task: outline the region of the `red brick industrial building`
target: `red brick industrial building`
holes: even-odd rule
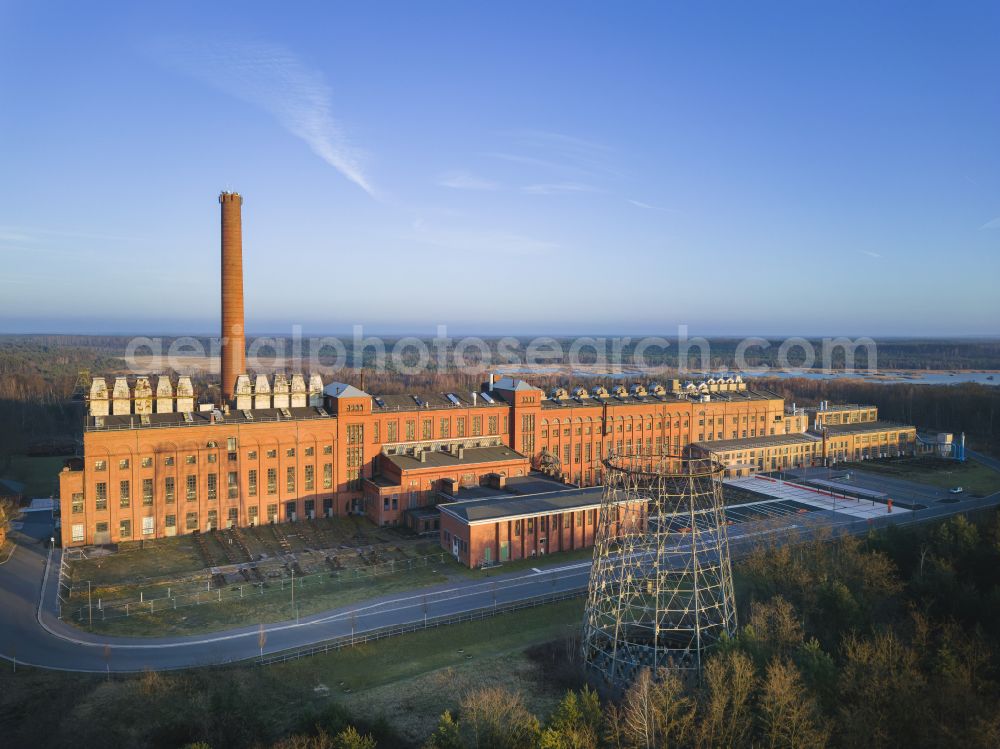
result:
[[[323,383],[317,376],[255,376],[245,371],[240,213],[242,198],[233,192],[220,195],[222,210],[222,367],[224,403],[207,411],[198,409],[190,380],[140,377],[131,382],[119,376],[110,389],[103,378],[96,378],[90,389],[81,469],[65,468],[60,477],[62,544],[69,546],[157,538],[215,528],[360,513],[378,525],[409,524],[421,532],[440,532],[442,545],[471,566],[592,544],[598,493],[582,491],[516,498],[513,494],[481,500],[487,504],[440,504],[461,496],[460,489],[489,485],[498,489],[507,481],[527,477],[533,466],[565,483],[583,487],[600,485],[602,460],[612,452],[652,451],[679,452],[692,445],[711,452],[714,442],[733,450],[741,441],[781,435],[805,436],[809,420],[773,393],[751,390],[736,376],[693,383],[567,390],[560,388],[548,394],[522,380],[506,377],[485,383],[475,392],[378,396],[346,383]],[[820,463],[828,456],[811,446],[808,460]],[[818,417],[812,427],[825,430]]]

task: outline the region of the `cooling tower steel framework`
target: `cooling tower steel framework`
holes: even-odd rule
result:
[[[723,467],[711,458],[659,454],[611,455],[604,462],[606,474],[584,619],[583,654],[587,666],[610,687],[624,690],[642,668],[664,668],[698,674],[705,649],[719,640],[723,633],[734,634],[737,623],[721,479]]]

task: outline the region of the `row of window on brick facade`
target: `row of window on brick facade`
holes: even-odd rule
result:
[[[120,519],[119,524],[119,539],[126,540],[132,538],[132,519]],[[194,511],[185,513],[185,530],[192,531],[199,529],[199,513]],[[142,536],[154,535],[154,528],[155,518],[150,516],[142,518]],[[73,524],[72,529],[72,541],[80,542],[85,541],[84,524]],[[238,508],[232,507],[227,510],[227,522],[232,525],[239,524]],[[97,521],[95,525],[95,533],[99,535],[109,533],[109,521]],[[208,510],[207,515],[207,523],[214,528],[218,527],[218,510]],[[164,519],[164,524],[167,529],[177,528],[177,514],[167,514]],[[253,524],[257,524],[258,516],[258,509],[255,505],[248,508],[248,521]],[[267,517],[277,517],[278,504],[267,504]]]
[[[108,501],[108,482],[97,482],[95,486],[95,510],[106,510]],[[187,501],[198,501],[198,476],[188,474],[185,478],[185,497]],[[120,480],[119,485],[119,507],[128,508],[131,503],[131,480]],[[176,498],[176,479],[172,477],[164,477],[163,498],[166,503],[173,503]],[[234,471],[227,474],[227,498],[236,500],[239,496],[238,473]],[[207,500],[218,500],[218,473],[207,474]],[[153,504],[153,478],[142,479],[142,504],[148,506]],[[315,468],[311,464],[304,467],[304,491],[315,491]],[[258,495],[258,478],[256,469],[250,469],[247,478],[247,493],[250,498]],[[266,494],[277,495],[277,469],[267,469],[266,480]],[[327,491],[333,488],[333,477],[332,464],[327,463],[323,465],[322,488]],[[296,490],[296,468],[290,465],[286,470],[286,491],[293,494]],[[72,513],[83,512],[84,499],[82,493],[74,493],[72,499]]]
[[[454,419],[456,437],[497,435],[501,433],[500,415],[490,415],[486,421],[487,431],[483,432],[483,416],[474,416],[471,420],[471,431],[467,430],[467,417],[459,417]],[[442,417],[439,421],[437,438],[434,434],[432,418],[421,419],[421,440],[450,439],[452,435],[451,425],[453,421],[452,417]],[[385,423],[385,443],[394,443],[399,441],[399,421],[389,421]],[[404,420],[404,441],[409,442],[416,441],[416,419]],[[363,429],[362,425],[348,425],[348,444],[357,444],[363,441],[363,432],[356,432],[353,441],[350,433],[351,427],[358,427]],[[380,422],[376,421],[372,426],[372,442],[381,445]],[[508,431],[508,416],[503,416],[502,434]]]
[[[107,460],[103,459],[94,460],[94,470],[99,471],[107,470]],[[153,464],[153,456],[143,456],[140,464],[142,468],[151,468]],[[194,465],[198,462],[196,454],[188,454],[183,457],[185,465]],[[121,458],[118,462],[119,470],[127,470],[130,466],[130,458]],[[255,448],[247,451],[246,460],[254,460],[258,459],[258,452]],[[164,458],[164,466],[169,467],[175,465],[175,457],[167,454]],[[292,458],[296,457],[297,451],[295,447],[285,449],[285,457]],[[271,459],[277,458],[277,449],[269,449],[265,451],[266,458]],[[303,452],[306,457],[311,457],[315,455],[314,447],[310,446],[304,448]],[[227,453],[228,461],[235,462],[238,458],[237,452],[233,451]],[[323,445],[323,455],[332,455],[332,445]],[[215,463],[217,457],[215,453],[207,453],[207,463]]]

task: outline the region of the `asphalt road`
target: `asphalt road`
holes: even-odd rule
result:
[[[257,658],[259,629],[257,624],[213,634],[184,637],[146,638],[109,637],[83,632],[59,620],[56,595],[60,551],[47,549],[52,524],[48,512],[26,513],[15,553],[0,569],[0,657],[43,668],[95,672],[130,672],[148,669],[162,670],[221,664]],[[291,621],[267,625],[265,654],[306,646],[340,636],[419,621],[426,617],[460,613],[540,596],[585,588],[590,570],[590,560],[562,565],[554,555],[540,571],[499,574],[488,580],[470,580],[430,587],[375,599]],[[837,533],[864,533],[873,526],[922,522],[975,508],[1000,504],[1000,492],[988,498],[934,505],[918,514],[898,513],[873,520],[857,520],[840,513],[823,511],[731,526],[728,533],[733,557],[738,557],[765,537],[806,539],[824,528]]]

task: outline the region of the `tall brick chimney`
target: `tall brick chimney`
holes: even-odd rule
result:
[[[223,401],[227,403],[233,401],[237,376],[246,373],[243,288],[241,208],[243,200],[239,193],[222,192],[219,197],[221,209],[221,386]]]

